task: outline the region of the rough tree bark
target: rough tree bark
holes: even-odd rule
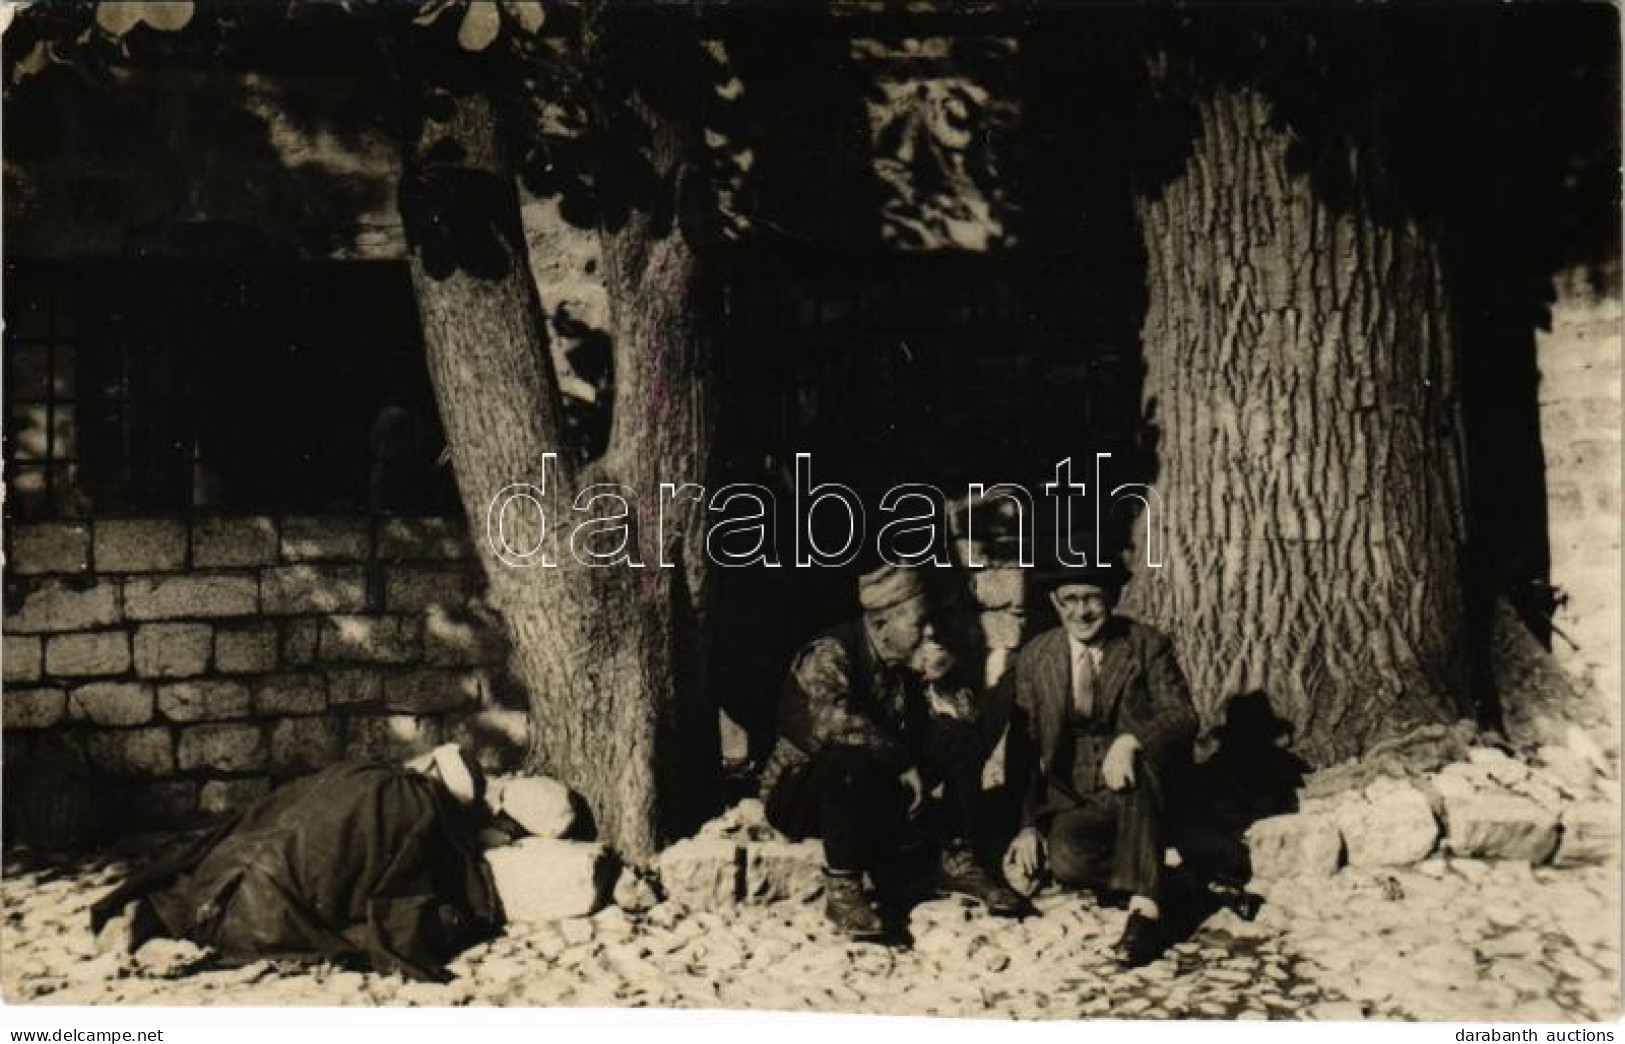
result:
[[[649,509],[656,489],[641,484],[674,473],[701,483],[707,399],[690,388],[699,379],[696,342],[683,336],[693,257],[634,219],[612,238],[612,273],[646,262],[660,292],[649,293],[630,275],[611,278],[617,296],[615,438],[601,463],[577,470],[570,465],[539,300],[526,261],[514,178],[499,138],[494,107],[483,94],[426,87],[420,100],[421,130],[410,144],[402,206],[428,362],[462,500],[489,584],[489,598],[505,622],[511,645],[509,667],[527,691],[531,709],[531,766],[559,777],[585,797],[601,839],[631,861],[645,861],[709,800],[718,770],[715,714],[702,687],[683,683],[678,638],[691,616],[685,570],[659,568],[655,531],[632,520],[644,568],[581,566],[570,552],[569,530],[589,516],[568,510],[579,490],[599,482],[631,485]],[[512,483],[542,484],[547,452],[561,453],[546,475],[552,510],[546,521],[558,540],[557,568],[517,568],[503,564],[485,538],[488,508],[498,491]],[[539,514],[522,503],[503,517],[508,545],[524,551],[543,541]],[[680,536],[667,551],[669,561],[691,561]]]
[[[657,787],[668,803],[670,828],[680,832],[701,822],[719,798],[720,737],[717,700],[710,690],[709,559],[705,551],[705,506],[715,462],[718,366],[715,322],[719,312],[715,284],[683,229],[680,215],[703,174],[694,134],[646,104],[635,91],[626,98],[624,118],[640,128],[639,161],[647,165],[654,194],[627,207],[625,221],[600,231],[606,283],[611,306],[616,398],[604,466],[639,493],[644,505],[665,503],[665,527],[645,526],[639,534],[640,558],[648,568],[636,572],[637,605],[657,610],[661,637],[673,657],[660,684],[678,695],[656,715]],[[665,484],[678,487],[673,499],[662,501]]]
[[[1214,87],[1199,104],[1199,133],[1181,173],[1139,204],[1149,275],[1149,305],[1142,336],[1146,361],[1144,403],[1157,440],[1155,482],[1166,512],[1166,567],[1147,570],[1140,555],[1132,608],[1171,629],[1207,721],[1231,695],[1261,691],[1296,725],[1296,748],[1320,764],[1359,752],[1378,738],[1414,725],[1464,716],[1468,684],[1460,562],[1465,540],[1460,405],[1437,252],[1428,235],[1408,220],[1379,221],[1357,195],[1337,210],[1288,161],[1291,133],[1272,120],[1269,102],[1252,88]]]

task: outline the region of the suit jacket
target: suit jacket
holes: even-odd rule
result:
[[[1107,624],[1095,686],[1096,712],[1090,727],[1100,735],[1100,743],[1075,745],[1072,715],[1071,651],[1065,631],[1059,626],[1034,638],[1021,649],[1000,683],[1013,689],[1011,738],[1025,743],[1028,779],[1022,812],[1023,826],[1039,826],[1054,814],[1075,807],[1105,786],[1098,772],[1106,750],[1116,736],[1127,733],[1139,739],[1143,756],[1156,769],[1167,769],[1176,759],[1188,758],[1199,726],[1195,709],[1169,639],[1158,630],[1124,617],[1115,617]],[[1089,758],[1091,763],[1074,766],[1074,757]],[[1082,790],[1074,785],[1075,778],[1089,782]]]

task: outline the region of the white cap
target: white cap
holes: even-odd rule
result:
[[[474,803],[480,796],[478,783],[459,746],[453,742],[436,747],[430,754],[440,779],[460,804],[467,805]]]

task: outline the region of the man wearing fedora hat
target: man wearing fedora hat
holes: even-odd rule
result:
[[[1006,860],[1014,877],[1035,879],[1044,868],[1062,885],[1092,887],[1127,897],[1129,914],[1117,950],[1124,964],[1141,965],[1155,958],[1165,945],[1160,909],[1165,857],[1164,782],[1178,759],[1189,759],[1199,720],[1169,639],[1159,631],[1113,612],[1127,575],[1119,565],[1050,568],[1037,577],[1061,623],[1025,644],[1000,683],[1013,687],[1012,733],[1030,748],[1033,764],[1022,812],[1022,828],[1012,842]]]
[[[863,876],[894,851],[901,837],[920,827],[924,799],[940,782],[944,789],[943,825],[935,830],[941,849],[937,888],[975,896],[995,915],[1012,916],[1026,912],[1028,903],[976,855],[972,840],[986,834],[979,785],[989,746],[974,724],[969,692],[945,684],[953,659],[936,640],[923,578],[917,569],[884,565],[862,575],[857,586],[862,617],[813,639],[796,654],[779,703],[778,741],[763,770],[761,783],[769,822],[793,838],[822,837],[826,864],[826,915],[842,932],[859,937],[882,935],[885,926],[863,887]]]

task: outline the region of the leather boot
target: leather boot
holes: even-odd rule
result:
[[[942,892],[968,895],[981,901],[990,914],[1003,917],[1022,917],[1033,911],[1028,900],[1010,887],[1000,872],[983,866],[969,846],[957,845],[943,849],[937,887]]]
[[[1114,948],[1118,962],[1125,967],[1141,967],[1157,959],[1167,947],[1168,941],[1167,934],[1160,920],[1146,917],[1137,911],[1129,913],[1124,930]]]
[[[884,934],[884,924],[864,891],[861,876],[853,874],[839,874],[825,871],[825,914],[832,925],[843,934],[856,938],[870,938]]]

